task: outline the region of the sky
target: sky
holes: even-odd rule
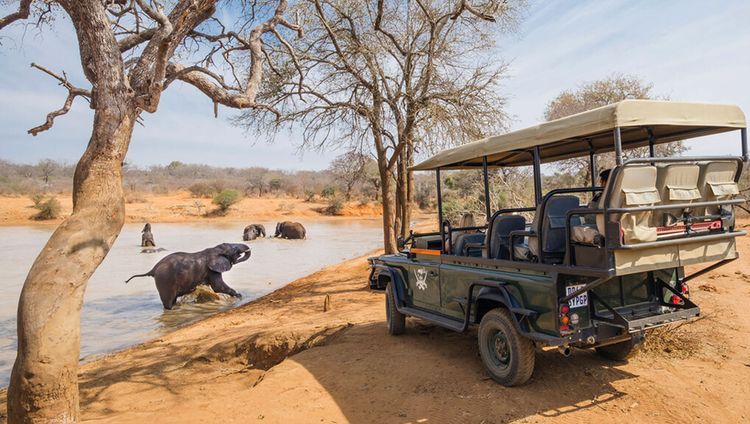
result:
[[[645,1],[619,0],[597,1],[532,1],[516,34],[502,36],[498,41],[497,60],[509,63],[508,76],[501,90],[508,99],[508,113],[512,118],[511,129],[519,129],[541,121],[545,105],[560,92],[617,73],[634,75],[654,84],[653,93],[675,100],[738,104],[745,112],[750,111],[750,31],[747,24],[750,13],[750,1]],[[25,131],[43,122],[47,113],[61,106],[67,93],[49,77],[28,67],[32,61],[67,73],[72,82],[87,87],[80,70],[77,47],[70,23],[62,18],[41,35],[17,25],[0,32],[0,158],[20,163],[32,163],[48,158],[74,163],[84,150],[90,134],[92,113],[82,99],[77,99],[70,113],[57,119],[53,128],[33,138]],[[154,114],[143,114],[144,125],[135,129],[127,161],[140,166],[167,164],[172,161],[239,167],[262,166],[274,169],[324,169],[340,151],[332,149],[323,152],[299,151],[301,139],[297,133],[280,133],[273,142],[244,133],[228,121],[237,111],[220,107],[219,119],[213,118],[213,104],[191,87],[176,82],[164,94],[158,111]],[[739,136],[733,133],[710,140],[698,139],[689,142],[690,154],[739,153]]]

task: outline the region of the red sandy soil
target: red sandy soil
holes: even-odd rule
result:
[[[216,208],[209,199],[195,199],[187,191],[165,195],[127,194],[126,199],[126,222],[140,223],[151,222],[165,223],[235,221],[275,219],[282,216],[288,219],[308,218],[335,219],[339,217],[325,217],[321,211],[327,206],[323,203],[311,202],[293,198],[267,198],[245,197],[232,207],[225,216],[205,216],[206,212]],[[70,195],[55,195],[62,206],[61,218],[48,221],[36,221],[32,219],[36,212],[29,197],[16,197],[0,196],[0,225],[59,224],[72,210],[72,200]],[[340,217],[356,217],[369,218],[381,216],[381,206],[374,202],[363,204],[352,202],[345,206],[341,213]]]
[[[367,289],[368,268],[364,257],[338,264],[296,281],[252,303],[196,323],[162,337],[101,358],[83,366],[80,373],[82,415],[86,422],[117,423],[349,423],[410,423],[593,422],[662,423],[691,422],[736,423],[750,421],[750,310],[750,276],[747,259],[739,260],[692,281],[692,296],[702,308],[702,319],[657,330],[629,363],[610,363],[590,351],[577,351],[568,359],[551,350],[538,351],[535,372],[529,384],[511,389],[495,384],[485,372],[479,358],[475,331],[457,334],[414,319],[407,320],[407,334],[396,337],[386,335],[383,294]],[[750,238],[739,238],[740,252],[750,252]],[[324,308],[328,296],[330,308]]]

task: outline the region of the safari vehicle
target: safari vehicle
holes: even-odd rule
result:
[[[623,361],[652,328],[699,316],[699,307],[690,300],[687,281],[737,258],[735,238],[746,233],[735,229],[734,205],[739,204],[737,183],[749,157],[744,113],[737,106],[659,101],[628,100],[510,133],[488,138],[442,152],[412,168],[436,172],[439,232],[412,235],[399,244],[399,253],[371,258],[370,288],[385,291],[388,331],[395,336],[404,332],[406,316],[419,318],[461,333],[476,323],[481,359],[492,378],[507,387],[522,384],[531,377],[535,362],[535,347],[552,346],[568,357],[572,348],[594,348],[604,357]],[[488,167],[532,166],[536,203],[527,207],[492,210],[486,201],[487,225],[456,229],[443,219],[440,172],[447,169],[475,169],[483,171],[485,199],[489,200]],[[654,157],[654,145],[733,131],[739,134],[742,156]],[[543,192],[540,164],[587,155],[590,162],[591,186],[564,188]],[[616,163],[605,187],[596,187],[595,154],[614,151]],[[649,150],[649,157],[624,160],[623,151],[640,147]],[[587,207],[581,200],[601,192],[598,208]],[[707,266],[687,277],[684,266],[703,263]],[[527,221],[523,214],[534,216]]]

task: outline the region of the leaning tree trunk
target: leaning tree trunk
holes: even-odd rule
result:
[[[100,104],[95,113],[93,133],[88,146],[77,166],[74,177],[73,200],[73,213],[55,231],[33,264],[25,282],[19,301],[17,318],[18,336],[18,351],[8,391],[8,418],[10,423],[64,422],[79,422],[78,377],[77,373],[80,349],[80,315],[85,288],[90,277],[102,261],[119,234],[124,222],[124,207],[122,183],[122,165],[131,137],[136,113],[122,102],[115,105],[112,98],[109,104]]]

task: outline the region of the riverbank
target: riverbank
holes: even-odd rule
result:
[[[382,293],[368,291],[366,256],[335,265],[298,280],[248,305],[214,316],[151,341],[90,362],[81,368],[81,409],[85,421],[106,423],[177,422],[269,422],[273,423],[322,422],[444,423],[453,422],[589,422],[626,420],[630,423],[671,422],[742,422],[750,419],[750,342],[750,310],[745,305],[750,289],[747,259],[739,260],[691,282],[692,296],[702,308],[702,319],[654,334],[644,349],[627,364],[613,364],[588,351],[576,351],[571,358],[564,358],[555,351],[538,352],[536,371],[530,383],[519,388],[506,388],[493,383],[485,373],[478,356],[475,332],[457,334],[410,318],[405,336],[391,337],[386,334]],[[739,251],[750,252],[750,238],[739,238]]]
[[[162,195],[144,194],[127,194],[126,199],[126,223],[146,223],[231,222],[250,221],[305,219],[368,218],[377,218],[381,216],[381,206],[375,202],[366,203],[352,202],[346,204],[338,216],[327,216],[323,212],[327,205],[321,202],[307,202],[302,199],[290,198],[267,198],[244,197],[223,216],[216,216],[206,213],[216,208],[208,198],[193,198],[188,191]],[[37,221],[32,218],[37,212],[31,199],[27,196],[14,197],[0,196],[0,225],[58,225],[72,210],[72,200],[71,195],[55,195],[61,206],[60,218],[46,221]]]

